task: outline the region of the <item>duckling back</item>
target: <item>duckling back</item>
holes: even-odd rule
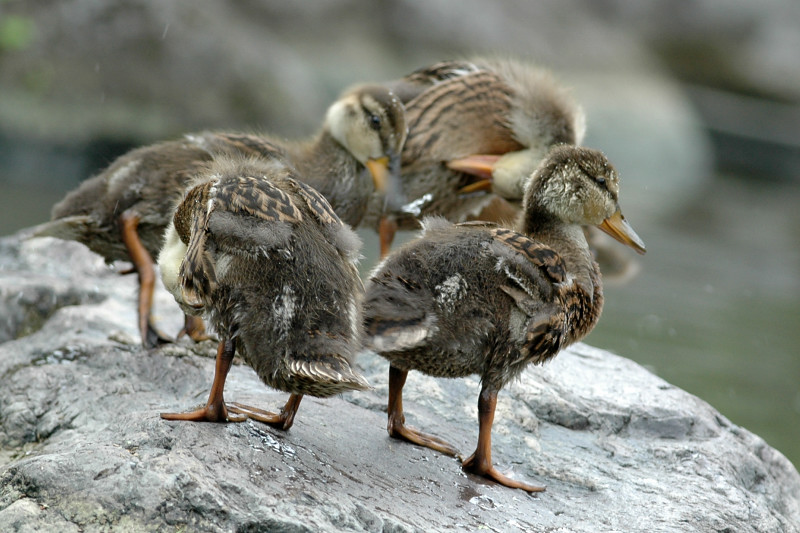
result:
[[[130,257],[121,237],[122,231],[120,217],[125,211],[134,210],[140,221],[137,230],[143,245],[153,256],[161,249],[163,232],[169,221],[175,202],[197,169],[206,163],[211,157],[205,149],[187,140],[161,142],[160,143],[135,149],[120,157],[100,173],[88,179],[52,207],[51,221],[38,227],[35,236],[51,236],[80,242],[110,262],[118,260],[129,261]]]
[[[398,81],[390,82],[389,86],[404,98],[409,133],[402,154],[401,177],[403,192],[409,203],[400,210],[388,210],[374,198],[370,205],[368,223],[376,225],[382,213],[391,215],[401,229],[416,229],[421,216],[437,215],[456,222],[478,214],[494,197],[486,187],[474,189],[475,176],[456,163],[474,155],[487,155],[496,158],[492,172],[492,192],[510,200],[521,200],[522,185],[546,155],[550,146],[560,143],[579,144],[586,128],[583,111],[566,89],[546,70],[530,63],[509,58],[477,58],[470,61],[447,61],[420,69]]]
[[[351,368],[351,362],[360,348],[360,310],[363,291],[356,266],[360,241],[350,228],[342,223],[319,193],[295,179],[292,171],[278,160],[221,158],[213,162],[204,179],[190,190],[176,212],[176,229],[189,243],[180,273],[185,295],[192,295],[201,305],[222,337],[234,339],[238,352],[268,385],[292,393],[327,396],[351,389],[365,389],[369,387],[365,379]]]
[[[489,224],[472,224],[454,225],[441,219],[425,219],[424,235],[395,252],[373,272],[368,283],[364,308],[366,334],[365,344],[389,360],[393,366],[404,370],[415,369],[434,376],[455,377],[477,374],[485,381],[500,387],[530,364],[544,362],[575,339],[571,336],[573,310],[564,289],[568,282],[564,262],[550,248],[519,233]]]

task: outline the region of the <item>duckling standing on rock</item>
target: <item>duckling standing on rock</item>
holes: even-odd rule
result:
[[[364,311],[366,345],[390,361],[388,416],[388,434],[455,456],[456,449],[443,440],[404,425],[402,390],[408,371],[414,369],[436,377],[459,377],[477,373],[482,378],[478,404],[479,434],[476,451],[462,463],[463,470],[493,479],[507,486],[535,492],[545,489],[508,478],[493,467],[491,457],[491,431],[498,391],[531,363],[543,363],[590,332],[599,318],[603,302],[600,272],[589,251],[581,225],[594,224],[641,254],[645,252],[643,243],[621,215],[618,203],[618,174],[601,152],[566,145],[554,147],[529,180],[524,201],[524,214],[517,232],[488,223],[470,222],[454,225],[440,218],[425,219],[423,235],[389,256],[373,272],[368,283]]]
[[[367,223],[374,225],[380,236],[382,256],[387,253],[397,229],[417,229],[420,217],[437,214],[457,223],[479,213],[497,195],[514,200],[522,199],[522,186],[544,157],[551,146],[558,143],[580,144],[586,129],[583,110],[549,72],[525,62],[508,59],[477,59],[473,61],[456,61],[444,62],[420,69],[400,80],[386,84],[404,101],[409,132],[402,154],[401,180],[403,194],[410,202],[402,209],[387,209],[381,197],[372,199]]]
[[[400,152],[406,133],[403,105],[388,89],[378,86],[361,86],[349,90],[329,108],[321,132],[306,142],[275,141],[263,136],[206,132],[133,150],[119,158],[101,173],[87,180],[53,207],[51,222],[41,225],[35,236],[50,236],[79,241],[111,262],[119,260],[132,262],[139,279],[138,320],[143,346],[150,347],[170,340],[152,324],[151,311],[155,276],[152,257],[162,248],[164,231],[190,177],[216,154],[239,154],[267,157],[278,155],[290,162],[333,204],[334,209],[347,223],[358,224],[365,213],[368,197],[375,191],[385,191],[395,198],[395,184]],[[205,338],[203,323],[188,315],[184,332],[196,340]]]
[[[174,221],[167,229],[164,248],[158,259],[164,284],[184,309],[207,316],[220,337],[215,375],[207,406],[189,413],[165,413],[160,416],[169,420],[241,421],[249,417],[283,429],[290,428],[303,395],[326,397],[348,390],[370,388],[366,380],[350,366],[355,355],[360,350],[362,286],[356,265],[361,242],[348,226],[342,223],[323,196],[297,179],[296,172],[279,159],[250,159],[219,157],[190,186],[175,212]],[[266,384],[292,394],[280,414],[238,404],[224,404],[223,386],[235,352],[239,353]]]

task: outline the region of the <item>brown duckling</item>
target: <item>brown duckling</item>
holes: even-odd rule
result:
[[[214,381],[206,406],[190,413],[164,413],[160,416],[169,420],[241,421],[249,417],[288,430],[304,394],[326,397],[348,390],[370,388],[366,380],[350,366],[360,348],[363,289],[356,266],[361,242],[339,218],[322,195],[297,179],[299,175],[279,158],[250,158],[219,156],[188,187],[184,198],[175,211],[174,221],[167,230],[165,247],[158,259],[164,283],[182,307],[207,317],[220,337]],[[225,404],[223,394],[225,379],[237,351],[267,385],[292,394],[280,414],[240,404]]]
[[[585,130],[584,113],[566,89],[559,84],[548,71],[516,59],[486,59],[468,61],[448,61],[423,68],[387,85],[404,100],[409,131],[402,153],[401,180],[403,195],[410,202],[400,209],[387,209],[381,198],[372,199],[367,223],[374,225],[380,236],[382,256],[388,251],[397,229],[417,229],[419,217],[438,214],[456,223],[476,214],[493,199],[493,192],[505,198],[522,199],[522,186],[552,145],[559,143],[580,144]]]
[[[581,225],[594,224],[641,254],[646,251],[643,243],[621,215],[618,200],[619,181],[617,172],[600,151],[565,145],[554,147],[531,177],[526,192],[524,214],[517,232],[484,222],[451,223],[437,217],[425,219],[423,235],[390,255],[370,274],[364,306],[365,344],[390,361],[388,415],[388,434],[455,456],[458,451],[444,440],[404,425],[402,391],[409,369],[440,377],[459,377],[477,373],[482,380],[478,403],[479,435],[476,451],[462,463],[463,470],[493,479],[502,484],[532,492],[545,489],[511,479],[494,469],[491,458],[491,430],[498,391],[531,363],[540,364],[555,356],[560,350],[588,334],[600,317],[603,301],[600,272],[591,255]]]
[[[190,177],[215,154],[232,153],[269,157],[278,154],[292,162],[332,204],[337,213],[348,223],[357,224],[365,212],[368,197],[376,190],[392,190],[392,172],[399,164],[399,154],[406,134],[403,105],[386,87],[365,85],[351,89],[329,108],[321,131],[314,138],[301,142],[276,141],[263,136],[220,133],[201,133],[136,149],[120,157],[101,173],[87,180],[53,207],[51,222],[42,225],[35,235],[77,240],[109,261],[131,261],[139,279],[138,309],[139,325],[143,346],[151,347],[170,340],[155,328],[150,317],[155,277],[152,258],[161,249],[164,231]],[[188,316],[184,331],[196,339],[204,338],[203,323]]]

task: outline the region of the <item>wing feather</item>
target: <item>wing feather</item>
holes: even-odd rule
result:
[[[531,275],[545,275],[548,281],[552,283],[563,283],[567,277],[567,268],[561,256],[550,247],[514,231],[503,228],[496,228],[491,230],[494,241],[503,245],[502,247],[494,247],[495,251],[519,266]],[[510,248],[510,252],[505,250]]]

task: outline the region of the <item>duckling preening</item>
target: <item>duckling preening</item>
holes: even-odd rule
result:
[[[285,430],[291,426],[303,395],[325,397],[349,390],[370,388],[365,378],[352,367],[353,359],[361,347],[361,304],[364,292],[357,268],[361,240],[339,218],[322,195],[299,180],[295,170],[279,158],[250,158],[219,156],[190,183],[167,231],[159,263],[165,285],[186,312],[202,314],[213,326],[220,338],[215,375],[208,401],[204,407],[188,413],[164,413],[160,416],[169,420],[241,421],[249,417]],[[236,403],[226,404],[223,395],[225,380],[235,353],[239,353],[267,385],[292,394],[279,414]]]
[[[494,58],[478,58],[470,61],[447,61],[425,67],[386,85],[404,101],[409,132],[402,153],[401,179],[402,191],[408,203],[399,209],[388,209],[381,198],[372,198],[367,224],[373,225],[380,235],[382,256],[387,253],[397,229],[416,229],[422,216],[438,215],[458,223],[477,213],[497,196],[517,201],[521,199],[523,185],[545,156],[550,147],[558,143],[580,144],[585,131],[585,118],[582,110],[566,88],[557,82],[550,72],[525,61]]]
[[[566,145],[554,146],[529,179],[525,193],[523,214],[515,231],[487,222],[452,223],[436,216],[425,219],[423,235],[389,255],[369,276],[364,307],[365,345],[389,360],[388,434],[454,456],[459,452],[446,441],[405,425],[401,394],[409,369],[440,377],[481,376],[481,390],[478,401],[479,433],[476,451],[462,462],[463,470],[492,479],[504,485],[533,492],[545,489],[506,477],[491,464],[491,431],[498,392],[531,363],[541,364],[589,333],[599,318],[603,303],[601,276],[582,231],[582,225],[595,225],[641,254],[646,247],[621,215],[618,201],[619,181],[617,172],[600,151]]]
[[[403,105],[388,88],[372,85],[361,85],[348,90],[329,108],[321,130],[309,140],[291,142],[261,135],[209,132],[187,135],[182,139],[163,142],[136,149],[120,157],[105,170],[84,182],[53,207],[51,222],[39,226],[35,236],[51,236],[78,241],[104,257],[110,263],[118,260],[131,262],[139,280],[138,303],[138,325],[143,345],[149,348],[171,340],[154,326],[151,315],[155,275],[153,258],[162,247],[164,232],[187,184],[197,171],[217,154],[236,154],[269,158],[278,156],[294,165],[305,178],[331,202],[335,211],[349,224],[358,224],[365,213],[369,196],[376,191],[379,196],[389,192],[391,198],[398,198],[396,180],[400,152],[406,133]],[[206,338],[202,322],[188,315],[184,331],[196,340]]]

